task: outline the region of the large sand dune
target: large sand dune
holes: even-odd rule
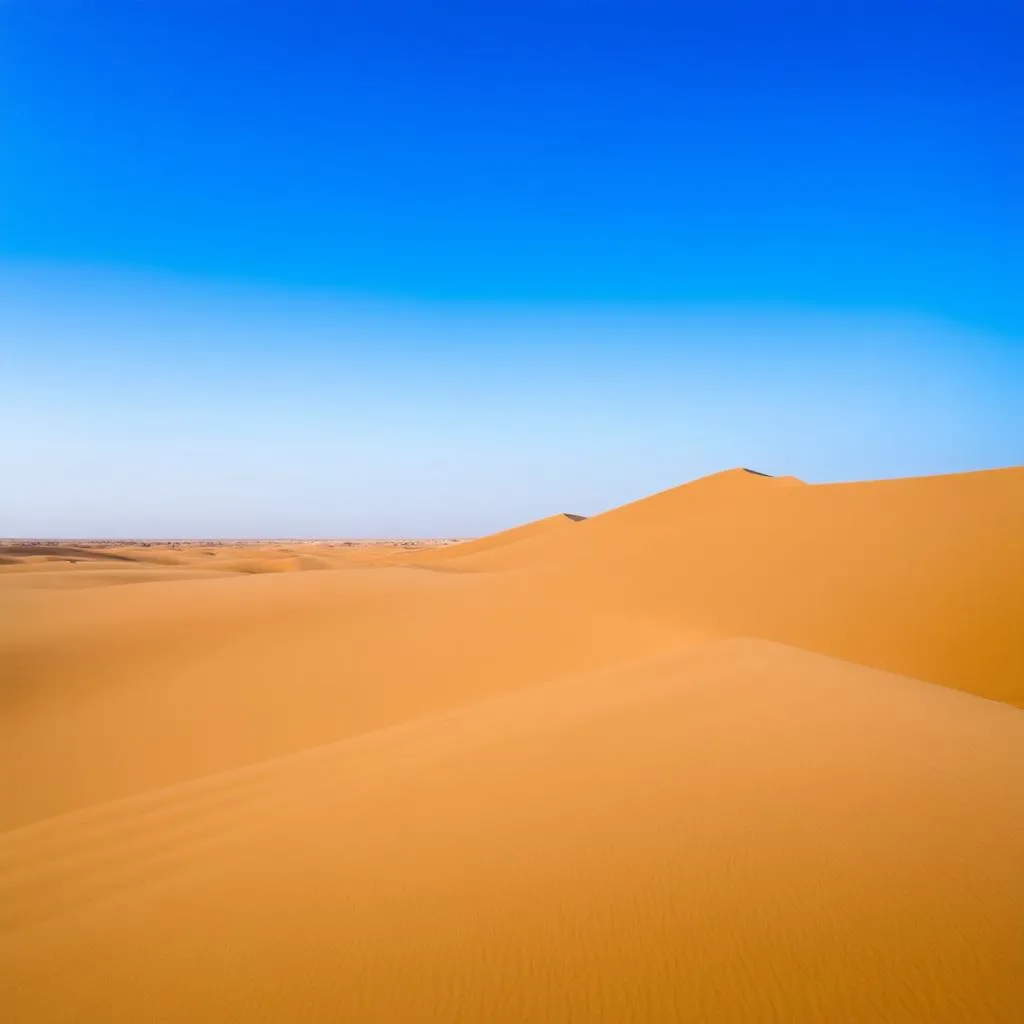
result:
[[[583,521],[564,516],[440,551],[285,546],[177,552],[111,548],[117,557],[28,567],[22,552],[0,573],[0,669],[3,673],[5,788],[0,852],[2,1001],[15,1021],[598,1021],[1015,1021],[1024,1018],[1024,717],[1024,581],[1024,470],[819,487],[738,470],[707,478]],[[10,584],[11,579],[83,576],[79,586]],[[110,587],[97,574],[158,574]]]

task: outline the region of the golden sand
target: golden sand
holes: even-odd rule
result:
[[[1024,474],[1022,470],[818,487],[737,470],[707,478],[586,520],[562,516],[449,548],[283,544],[131,546],[3,553],[0,577],[4,784],[0,846],[0,1005],[9,1021],[538,1021],[1016,1021],[1024,1019]]]

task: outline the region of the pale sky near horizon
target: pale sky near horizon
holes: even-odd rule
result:
[[[539,306],[344,302],[325,296],[213,290],[190,283],[102,274],[33,273],[31,283],[0,270],[4,336],[33,339],[6,352],[0,471],[5,487],[0,536],[451,536],[481,533],[561,510],[590,514],[706,473],[738,465],[819,482],[988,468],[1021,461],[1023,349],[994,336],[935,321],[778,308]]]
[[[1024,462],[1024,124],[1024,76],[1012,43],[1024,28],[1020,7],[999,1],[914,3],[795,5],[789,13],[735,0],[709,11],[651,2],[447,3],[283,3],[179,2],[8,0],[0,16],[0,388],[0,537],[470,536],[561,510],[588,514],[735,464],[818,482],[992,468]]]

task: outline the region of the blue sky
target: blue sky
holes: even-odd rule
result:
[[[8,0],[0,6],[0,365],[4,386],[0,535],[348,535],[476,533],[560,509],[587,513],[734,463],[827,480],[985,468],[1024,460],[1024,71],[1018,58],[1024,15],[1019,3],[658,3],[587,0],[371,3]]]

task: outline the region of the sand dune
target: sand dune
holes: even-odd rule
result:
[[[509,548],[522,542],[537,537],[559,536],[565,528],[584,520],[584,516],[568,513],[560,513],[490,535],[443,547],[431,548],[415,554],[413,561],[417,564],[457,563],[461,566],[479,564],[508,566],[509,562],[465,563],[466,558],[500,550],[502,555],[507,555]]]
[[[51,565],[21,565],[18,569],[0,574],[0,590],[55,589],[76,589],[128,584],[221,577],[223,573],[215,569],[149,566],[140,565],[112,568],[96,568],[95,561],[77,565],[55,568]]]
[[[398,555],[405,560],[420,550],[442,549],[443,542],[308,542],[287,546],[257,542],[229,542],[206,546],[191,543],[149,542],[140,545],[92,542],[86,545],[59,545],[43,543],[0,544],[0,588],[75,588],[240,574],[305,571],[393,563]],[[98,570],[96,562],[114,564],[118,571]]]
[[[731,470],[584,520],[560,516],[439,551],[276,544],[162,550],[110,547],[117,559],[65,562],[66,553],[14,553],[0,572],[4,785],[0,870],[2,1005],[14,1021],[264,1020],[457,1021],[1013,1021],[1024,1018],[1020,941],[1024,920],[1024,717],[1024,565],[1024,470],[825,486]]]
[[[516,547],[519,565],[536,569],[538,589],[569,591],[584,585],[589,596],[653,621],[683,623],[718,636],[755,636],[777,640],[1024,706],[1024,468],[988,472],[851,484],[806,486],[790,478],[770,478],[737,469],[700,480],[589,519],[557,537],[538,536]]]
[[[610,672],[535,688],[281,760],[55,819],[8,834],[1,847],[8,931],[0,944],[6,977],[19,980],[5,998],[18,1020],[140,1021],[158,1005],[162,1020],[197,1020],[1015,1020],[1024,1006],[1019,970],[1024,813],[1024,719],[1010,707],[762,642],[732,640]]]
[[[51,544],[0,544],[0,556],[4,557],[6,563],[23,560],[28,562],[51,561],[74,563],[81,561],[97,560],[102,561],[132,561],[132,558],[117,551],[104,548]]]
[[[0,742],[19,785],[2,804],[6,824],[17,823],[320,744],[496,692],[662,650],[704,635],[652,623],[596,601],[567,600],[558,592],[537,594],[533,579],[397,568],[273,574],[141,584],[94,591],[0,593],[0,636],[6,705]],[[81,593],[97,595],[89,602],[78,600]]]

